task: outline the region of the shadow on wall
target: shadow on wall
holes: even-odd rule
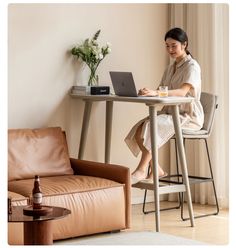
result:
[[[46,109],[47,109],[44,113],[44,118],[38,123],[41,123],[40,127],[45,126],[59,126],[66,131],[67,141],[70,154],[73,157],[77,157],[78,153],[81,130],[82,126],[84,106],[84,102],[80,100],[71,98],[70,93],[71,86],[76,84],[81,83],[81,80],[86,80],[85,74],[81,72],[85,69],[83,65],[77,59],[72,57],[69,49],[64,55],[61,61],[68,61],[65,63],[61,62],[58,66],[57,71],[51,79],[54,83],[50,85],[50,96],[51,100],[49,100],[50,104]],[[89,146],[89,150],[93,151],[92,157],[97,159],[96,141],[95,143],[96,135],[94,131],[93,123],[91,123],[89,128],[88,139],[92,135],[93,142],[90,142]],[[93,109],[97,107],[94,105]],[[88,157],[91,157],[90,153]]]
[[[50,114],[50,117],[47,122],[47,126],[59,126],[66,132],[66,136],[69,150],[71,157],[76,157],[78,156],[78,152],[80,135],[80,131],[82,126],[83,108],[83,102],[71,98],[68,91],[63,98],[54,109]]]
[[[84,103],[82,100],[70,98],[69,91],[62,100],[50,114],[50,118],[47,122],[47,126],[60,126],[64,131],[65,129],[70,156],[76,158],[78,157],[79,145],[81,133],[82,123],[83,121]],[[92,160],[97,161],[101,160],[101,152],[103,155],[103,146],[101,146],[101,137],[105,135],[103,135],[103,125],[97,125],[97,119],[95,115],[93,118],[93,113],[97,111],[96,108],[99,108],[95,102],[92,110],[87,140],[85,147],[85,151],[84,158]]]
[[[99,161],[103,162],[104,152],[104,130],[105,120],[104,107],[104,103],[97,103],[95,102],[92,107],[86,142],[85,147],[84,159],[88,160]],[[80,139],[83,119],[84,107],[85,103],[81,100],[73,98],[70,98],[68,102],[68,108],[69,112],[65,114],[70,118],[66,118],[67,122],[66,124],[67,139],[69,147],[70,155],[73,157],[77,157],[78,155]]]
[[[89,79],[89,74],[90,72],[88,66],[81,60],[77,58],[71,54],[71,50],[70,49],[66,52],[65,57],[66,57],[65,59],[70,62],[68,63],[71,68],[70,67],[71,73],[72,76],[73,74],[72,83],[73,81],[73,85],[87,85],[87,83]]]

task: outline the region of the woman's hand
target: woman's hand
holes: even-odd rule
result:
[[[146,88],[142,88],[144,89],[140,89],[138,93],[138,95],[145,96],[158,96],[158,91],[157,90],[153,90]]]

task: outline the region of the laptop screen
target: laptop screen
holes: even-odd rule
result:
[[[134,81],[133,76],[131,72],[124,72],[114,71],[110,71],[110,75],[111,79],[115,94],[119,96],[123,96],[136,97],[138,96]]]

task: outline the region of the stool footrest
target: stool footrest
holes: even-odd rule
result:
[[[159,194],[167,194],[172,193],[185,192],[186,190],[186,186],[183,184],[179,184],[181,185],[160,185],[158,191]],[[143,189],[152,190],[154,190],[154,185],[153,183],[149,183],[140,181],[140,182],[137,183],[132,185],[132,187]]]
[[[183,176],[180,174],[176,174],[174,175],[168,175],[168,176],[164,178],[159,180],[160,182],[172,184],[182,184],[183,182]],[[189,183],[192,184],[203,183],[208,182],[212,182],[213,180],[212,178],[208,177],[193,176],[189,175],[188,177],[189,179]],[[175,178],[173,181],[172,178]]]

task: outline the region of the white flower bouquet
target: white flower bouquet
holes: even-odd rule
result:
[[[110,43],[108,43],[104,46],[100,47],[97,41],[99,35],[101,31],[102,30],[98,30],[95,34],[92,39],[87,39],[80,45],[73,47],[71,51],[72,55],[76,55],[79,60],[80,59],[87,64],[91,71],[88,83],[89,86],[96,85],[98,85],[98,75],[96,75],[96,71],[98,67],[101,62],[105,57],[105,56],[111,52],[111,47]]]

